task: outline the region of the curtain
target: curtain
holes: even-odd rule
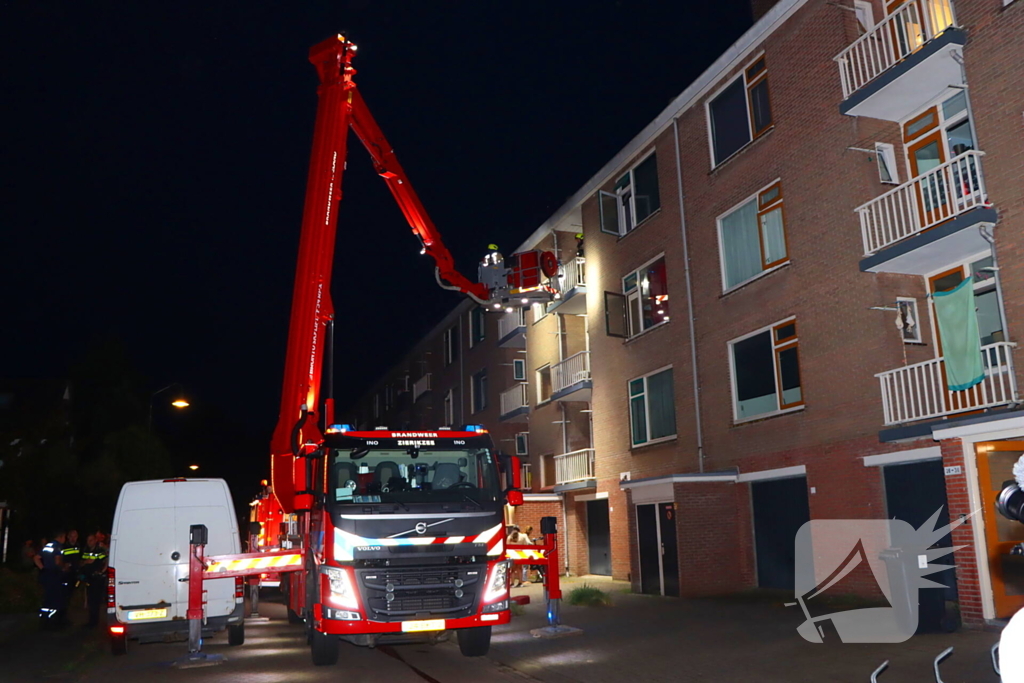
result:
[[[786,245],[783,231],[782,208],[779,207],[761,216],[761,227],[764,246],[764,265],[776,262],[786,258]]]
[[[760,246],[757,231],[756,200],[752,200],[727,216],[721,219],[721,227],[727,287],[732,287],[752,278],[762,270]]]

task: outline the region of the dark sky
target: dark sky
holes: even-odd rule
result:
[[[276,420],[317,84],[307,48],[340,31],[359,43],[357,83],[464,272],[475,280],[475,264],[491,241],[511,250],[533,231],[750,25],[745,1],[427,2],[420,0],[301,2],[117,3],[22,0],[0,2],[0,94],[4,115],[0,204],[0,377],[59,377],[97,334],[117,334],[155,388],[178,380],[195,403],[222,407],[268,437]],[[459,300],[434,285],[431,265],[353,136],[340,218],[333,295],[339,318],[336,385],[340,403],[355,396]]]

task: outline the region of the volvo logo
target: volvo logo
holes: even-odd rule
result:
[[[416,534],[422,535],[426,532],[427,528],[427,524],[424,522],[418,522],[415,527]]]

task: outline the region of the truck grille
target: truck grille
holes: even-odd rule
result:
[[[370,619],[381,621],[399,621],[430,616],[449,618],[461,618],[475,613],[478,597],[484,585],[487,569],[486,564],[431,567],[368,569],[357,569],[359,589]]]

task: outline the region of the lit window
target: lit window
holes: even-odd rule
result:
[[[737,421],[774,413],[803,405],[799,366],[797,333],[795,320],[788,320],[729,343],[733,378],[734,411]]]
[[[626,322],[625,326],[628,336],[634,336],[661,323],[669,321],[669,300],[665,262],[665,258],[661,256],[623,278],[623,295],[625,299],[625,311]]]

